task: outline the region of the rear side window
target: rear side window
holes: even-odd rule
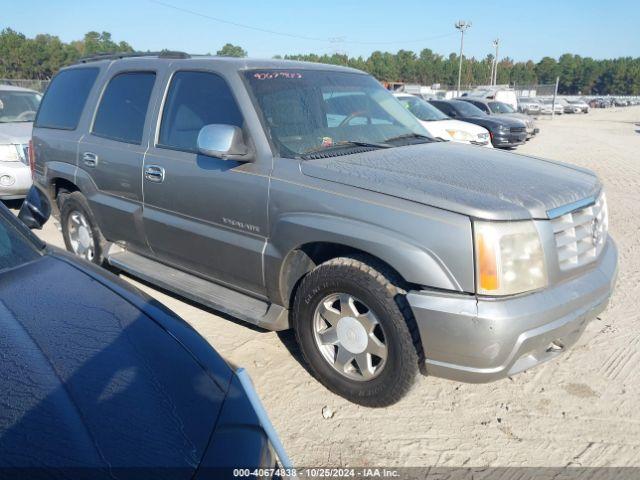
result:
[[[140,144],[142,137],[148,106],[155,79],[155,72],[129,72],[118,74],[112,78],[104,92],[97,111],[92,131],[95,135],[127,143]]]
[[[243,119],[233,95],[224,79],[216,74],[205,72],[182,71],[174,73],[165,103],[160,130],[158,144],[165,147],[192,152],[197,152],[197,138],[200,130],[203,126],[211,124],[227,124],[242,127]]]
[[[98,68],[77,68],[60,72],[51,82],[41,103],[35,122],[35,127],[71,130],[76,129],[88,96],[99,72]]]

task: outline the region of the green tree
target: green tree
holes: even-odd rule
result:
[[[221,49],[217,51],[217,56],[234,57],[247,57],[247,52],[241,47],[227,42]]]
[[[552,84],[560,76],[559,93],[564,94],[640,94],[640,58],[624,58],[597,60],[567,53],[558,58],[544,57],[537,64],[532,61],[517,62],[505,57],[498,62],[498,83],[515,85]],[[61,67],[73,63],[81,56],[118,52],[132,52],[133,48],[125,41],[116,42],[109,32],[87,32],[81,40],[64,43],[56,36],[41,34],[31,38],[9,28],[0,31],[0,78],[18,78],[47,79],[54,75]],[[344,65],[366,71],[382,81],[397,81],[430,85],[436,83],[451,87],[457,84],[459,57],[454,53],[444,57],[427,48],[418,53],[408,50],[401,50],[395,53],[375,51],[368,57],[353,57],[340,53],[318,55],[313,53],[284,55],[284,58],[339,65]],[[464,86],[489,84],[493,56],[488,55],[481,59],[465,56],[462,71],[462,82]],[[246,57],[247,53],[242,47],[227,43],[217,53],[224,56]]]
[[[538,83],[547,84],[555,83],[557,77],[559,72],[558,65],[555,59],[550,57],[544,57],[536,66],[536,74]]]

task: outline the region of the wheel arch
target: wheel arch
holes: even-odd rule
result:
[[[459,284],[440,259],[429,249],[411,243],[399,235],[376,226],[348,219],[337,218],[324,215],[293,215],[278,222],[265,252],[266,279],[271,298],[277,299],[283,306],[288,307],[297,283],[318,264],[336,257],[354,254],[363,254],[385,265],[408,285],[425,286],[455,291],[463,291]]]

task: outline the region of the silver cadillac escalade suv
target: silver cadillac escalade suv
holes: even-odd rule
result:
[[[372,77],[353,69],[299,62],[221,58],[167,52],[92,58],[62,70],[51,83],[38,112],[33,133],[33,164],[35,184],[57,202],[66,248],[89,261],[109,266],[268,330],[294,329],[302,352],[313,374],[332,391],[362,405],[383,406],[396,402],[409,390],[419,372],[461,381],[486,382],[514,374],[557,356],[575,342],[589,321],[606,307],[617,274],[617,250],[607,231],[607,207],[602,185],[593,173],[572,165],[434,140],[405,108]]]

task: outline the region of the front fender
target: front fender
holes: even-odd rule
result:
[[[293,213],[281,216],[273,227],[270,241],[265,252],[267,274],[279,272],[287,266],[284,260],[288,254],[306,244],[320,242],[337,244],[360,250],[378,258],[393,267],[407,282],[452,291],[465,291],[463,285],[440,257],[428,247],[412,240],[410,236],[372,224],[347,218],[323,214]],[[267,283],[272,285],[278,283],[281,276],[273,277]]]

